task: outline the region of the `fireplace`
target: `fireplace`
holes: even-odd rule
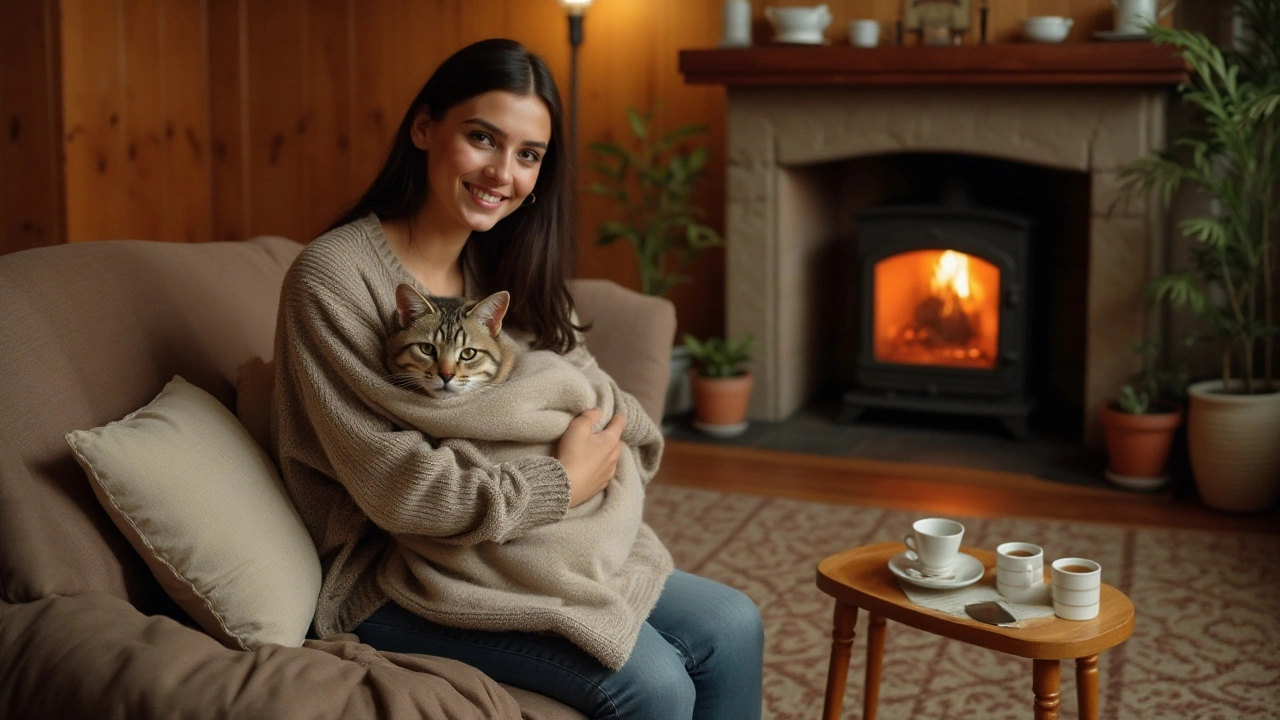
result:
[[[1030,219],[1012,214],[983,209],[904,205],[870,209],[858,214],[857,262],[859,269],[861,327],[856,371],[857,387],[845,393],[841,421],[851,422],[868,407],[996,416],[1017,439],[1027,437],[1027,418],[1033,405],[1027,393],[1029,307],[1027,298]]]

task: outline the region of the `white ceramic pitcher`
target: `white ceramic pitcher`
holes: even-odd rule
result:
[[[1144,32],[1147,25],[1156,23],[1170,13],[1176,5],[1176,0],[1172,0],[1162,7],[1158,5],[1160,0],[1111,0],[1115,11],[1115,18],[1114,31],[1120,33],[1139,33]]]

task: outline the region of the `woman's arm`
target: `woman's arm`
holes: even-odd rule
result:
[[[279,451],[283,473],[298,462],[340,483],[361,511],[378,526],[390,532],[451,538],[456,542],[502,541],[563,518],[570,502],[570,483],[564,467],[553,457],[533,457],[496,465],[458,443],[434,444],[418,430],[400,426],[378,403],[394,387],[383,377],[383,322],[366,286],[350,287],[333,268],[308,266],[304,255],[286,277],[282,293],[276,353],[279,363],[277,389]]]

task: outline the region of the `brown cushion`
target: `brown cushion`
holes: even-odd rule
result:
[[[186,244],[132,241],[85,243],[36,249],[0,256],[0,374],[6,385],[0,396],[0,593],[6,601],[26,601],[54,594],[68,595],[95,589],[128,599],[147,612],[168,601],[143,563],[100,506],[63,436],[71,430],[98,427],[147,404],[177,373],[230,407],[235,370],[252,356],[270,356],[282,274],[302,246],[282,238],[265,238],[241,243]]]

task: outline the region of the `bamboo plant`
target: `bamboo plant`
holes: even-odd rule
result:
[[[1199,112],[1200,123],[1174,142],[1175,149],[1144,157],[1121,170],[1121,199],[1156,192],[1167,208],[1175,192],[1184,183],[1212,200],[1209,214],[1184,220],[1179,227],[1184,235],[1194,240],[1191,268],[1154,279],[1149,289],[1157,299],[1190,309],[1206,321],[1209,329],[1198,337],[1218,342],[1224,393],[1232,387],[1233,369],[1239,366],[1243,393],[1266,392],[1275,388],[1274,347],[1278,330],[1275,316],[1277,276],[1280,267],[1280,4],[1272,0],[1238,0],[1237,7],[1246,35],[1237,50],[1222,50],[1200,32],[1149,26],[1154,43],[1174,46],[1190,65],[1191,80],[1179,86],[1179,95]],[[1261,345],[1262,368],[1254,366]]]
[[[632,143],[596,142],[589,146],[594,159],[589,167],[601,178],[589,186],[590,192],[614,198],[624,218],[604,221],[598,228],[597,243],[606,246],[622,238],[632,246],[637,259],[642,293],[663,297],[675,285],[690,280],[683,271],[700,251],[723,244],[723,239],[713,228],[701,222],[703,211],[693,200],[693,192],[703,177],[708,154],[706,147],[700,145],[687,149],[681,144],[707,131],[705,126],[693,124],[680,127],[666,134],[657,134],[653,121],[653,111],[642,113],[628,107],[627,116],[633,139]]]

